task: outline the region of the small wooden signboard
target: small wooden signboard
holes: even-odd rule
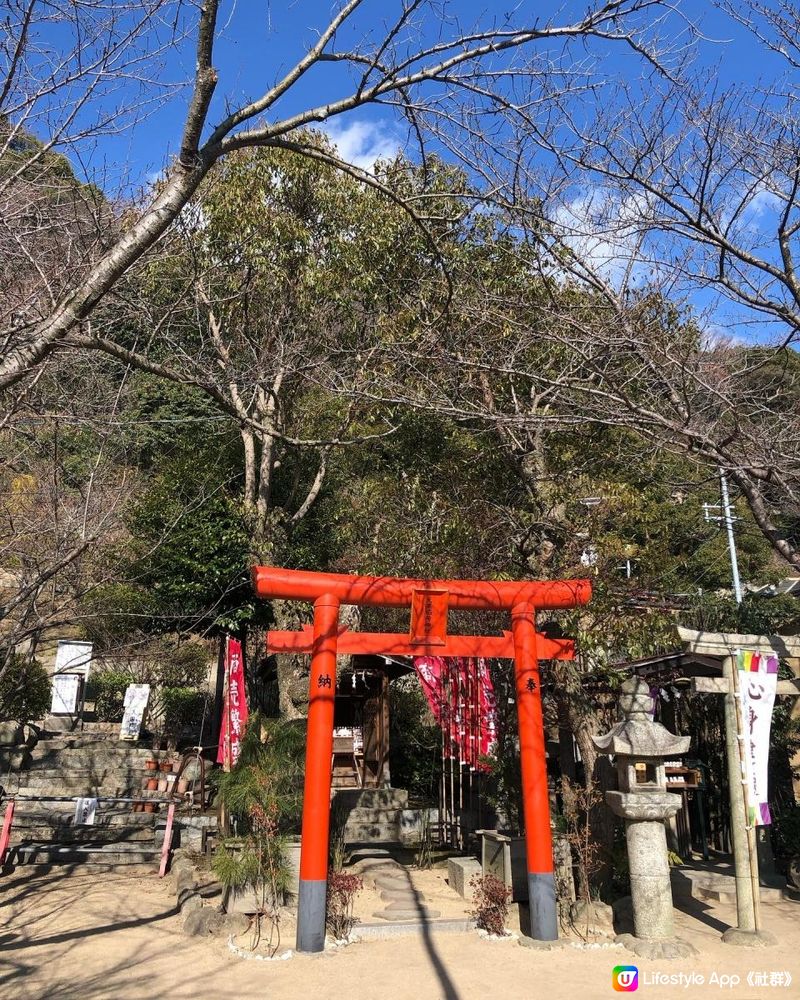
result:
[[[130,684],[126,690],[124,704],[125,709],[120,732],[120,739],[133,741],[138,740],[143,717],[149,698],[150,684]]]

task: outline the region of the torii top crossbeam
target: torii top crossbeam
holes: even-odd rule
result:
[[[410,606],[416,592],[443,592],[447,594],[449,607],[459,609],[488,610],[510,610],[517,605],[527,603],[540,610],[569,608],[586,604],[591,596],[591,584],[585,580],[528,581],[439,580],[334,574],[272,567],[257,566],[252,569],[253,587],[258,596],[267,599],[273,598],[311,600],[326,594],[336,598],[341,604],[398,607]]]

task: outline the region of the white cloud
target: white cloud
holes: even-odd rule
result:
[[[614,284],[625,281],[630,284],[642,281],[647,273],[652,271],[652,262],[646,258],[643,245],[650,227],[652,216],[647,200],[643,195],[619,195],[597,188],[589,188],[578,193],[571,199],[560,204],[549,216],[560,241],[573,251],[584,266]]]
[[[398,141],[385,126],[380,123],[364,120],[353,120],[341,121],[337,119],[323,125],[322,130],[336,147],[339,155],[342,159],[363,170],[372,172],[377,160],[394,158],[400,150]]]

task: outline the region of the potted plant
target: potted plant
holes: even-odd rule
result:
[[[239,760],[229,773],[217,772],[216,783],[220,800],[235,820],[238,836],[223,840],[213,859],[213,868],[225,890],[225,906],[253,914],[253,949],[259,944],[265,920],[269,931],[267,948],[273,955],[280,944],[280,910],[291,887],[292,876],[288,853],[288,834],[296,830],[300,816],[304,742],[304,731],[290,722],[264,719],[256,713],[250,718],[242,742]]]

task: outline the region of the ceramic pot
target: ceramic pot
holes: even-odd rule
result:
[[[156,804],[152,802],[147,802],[143,804],[143,811],[147,813],[154,813],[156,808]]]
[[[158,779],[152,778],[147,780],[146,785],[146,790],[151,791],[155,791],[158,787]]]
[[[154,771],[158,769],[158,764],[155,759],[145,760],[145,766],[146,770],[150,771]]]
[[[168,760],[162,760],[159,765],[159,770],[163,773],[172,772],[172,762]]]
[[[179,771],[181,766],[181,760],[175,760],[172,764],[172,770],[176,775]]]

